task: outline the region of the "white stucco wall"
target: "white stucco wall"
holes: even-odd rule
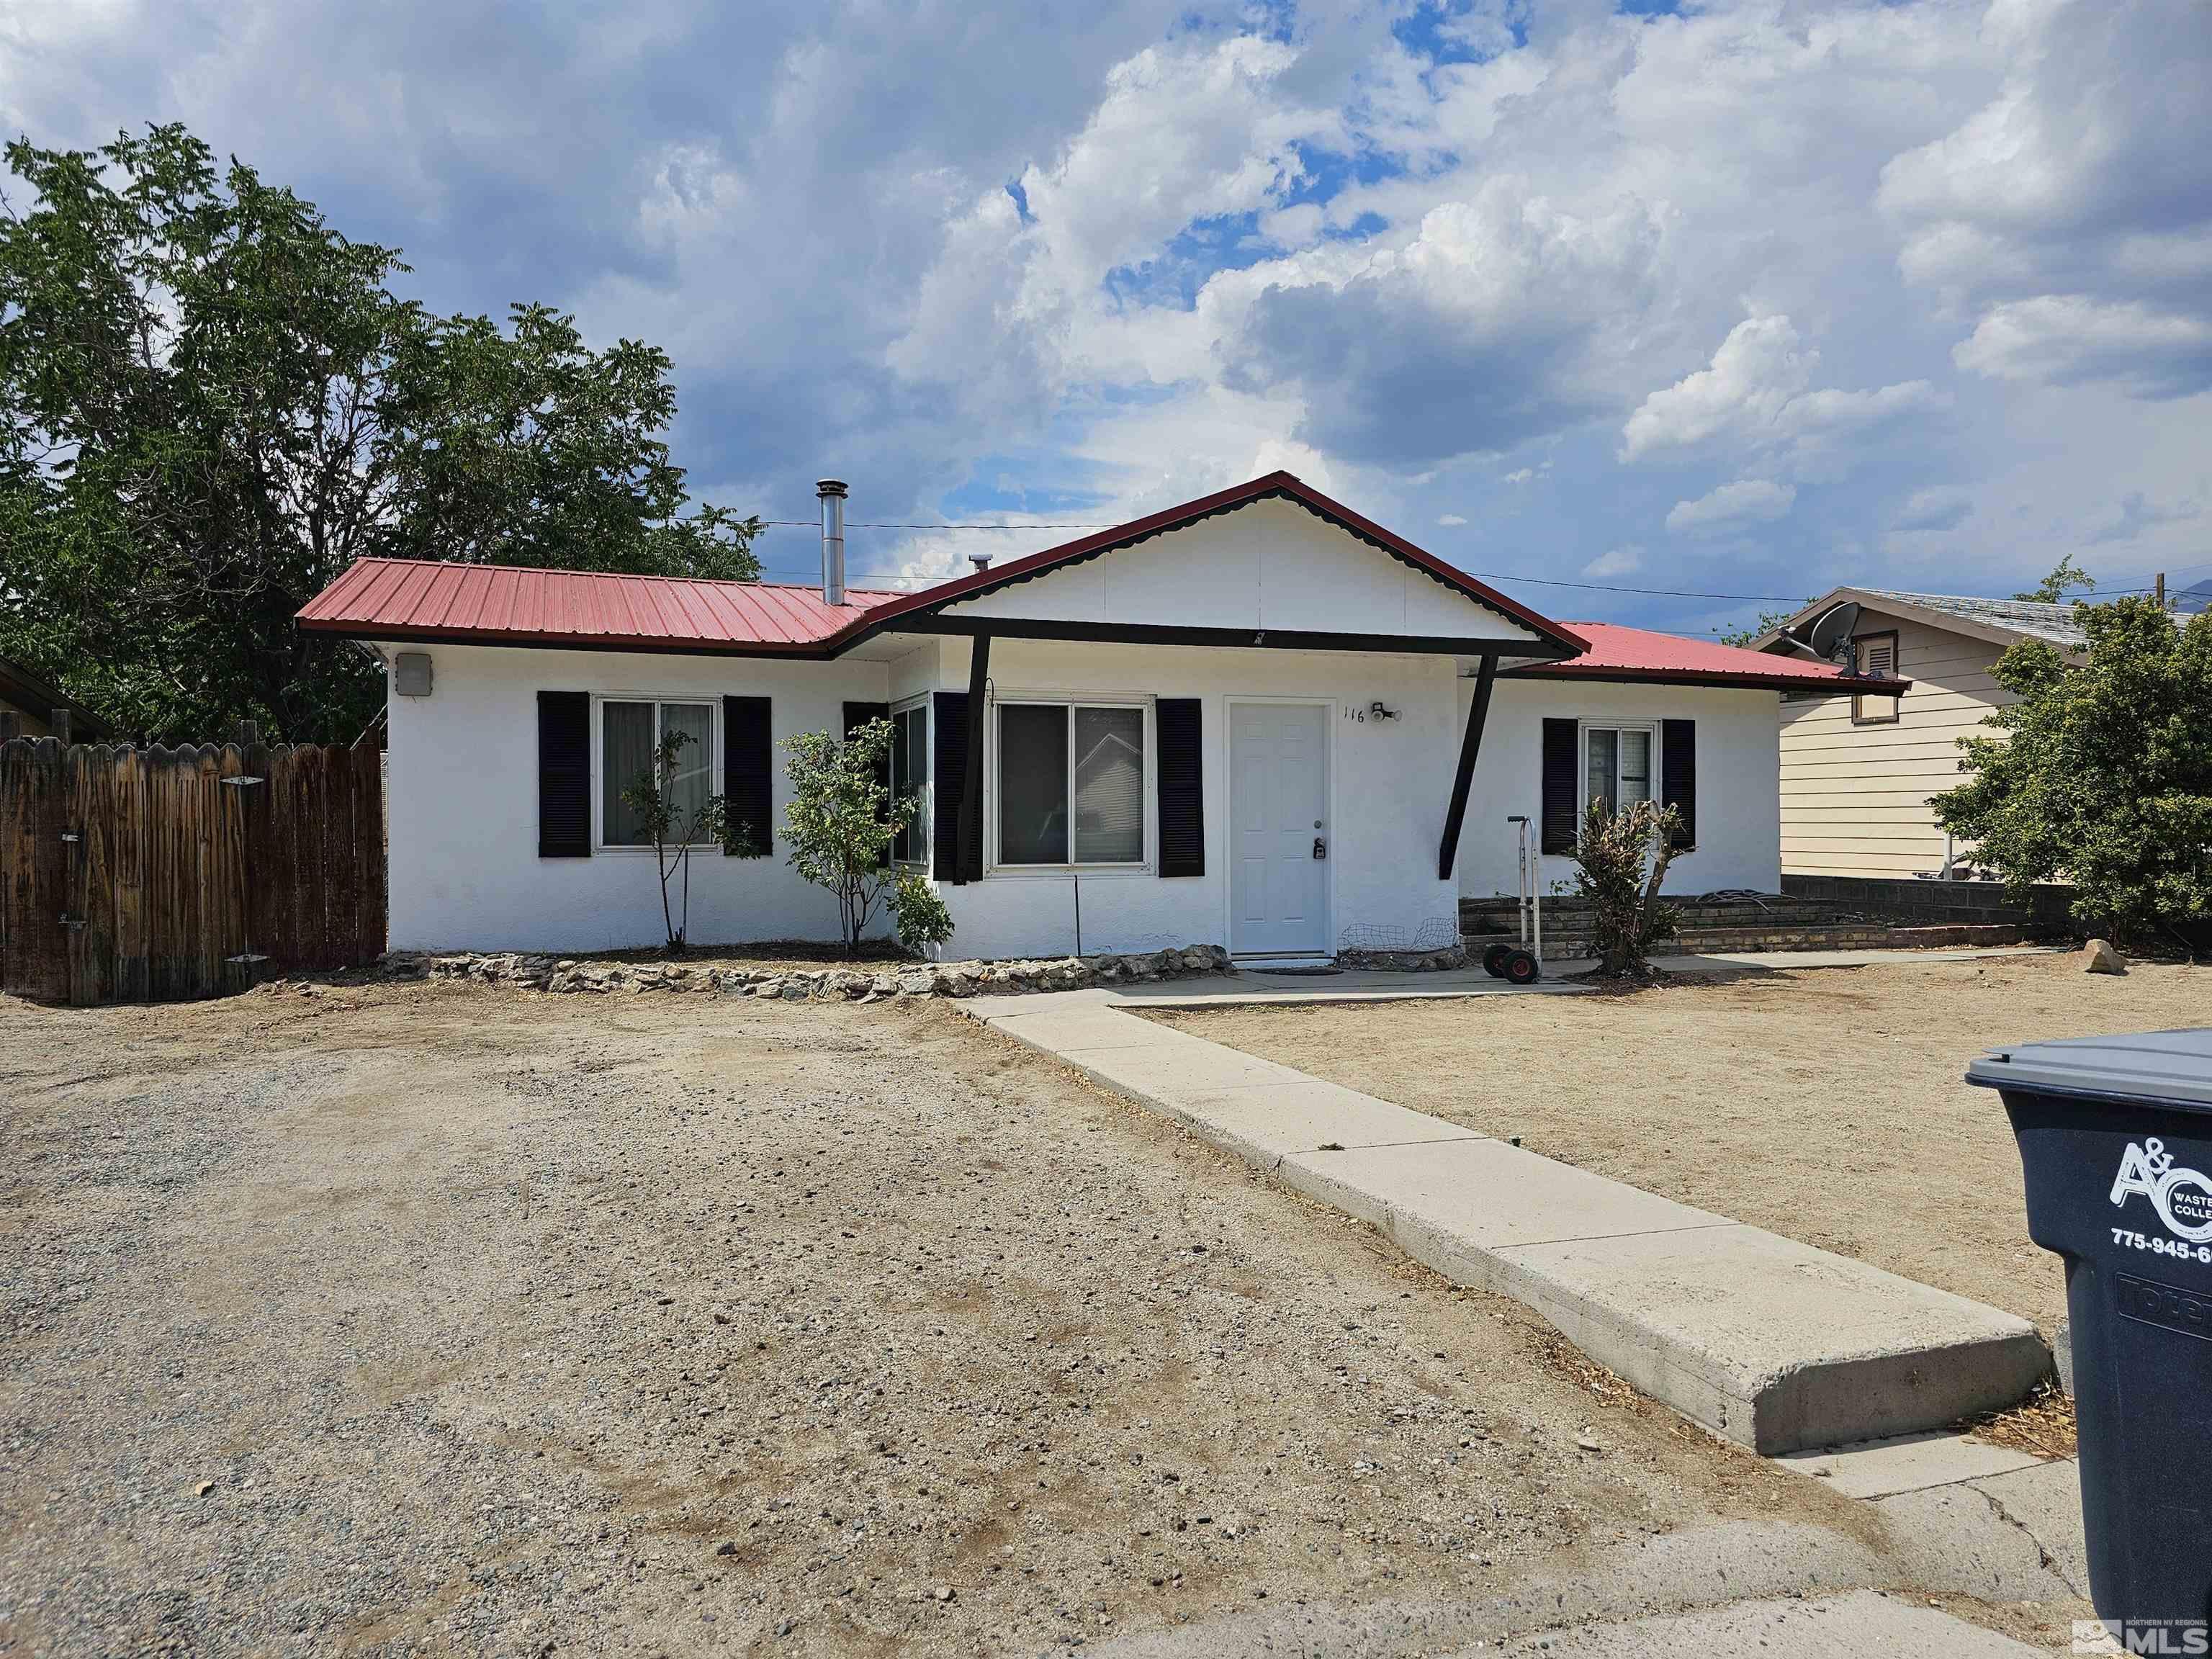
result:
[[[969,646],[947,639],[890,662],[799,663],[469,647],[434,647],[434,694],[390,700],[391,941],[394,947],[575,951],[654,945],[662,938],[657,882],[649,853],[599,850],[587,859],[538,858],[537,691],[547,689],[708,701],[729,695],[771,696],[775,735],[840,727],[845,700],[892,701],[930,690],[967,688]],[[1453,921],[1456,894],[1434,871],[1457,732],[1451,659],[999,641],[993,648],[990,685],[997,700],[1029,696],[1196,697],[1201,701],[1207,870],[1202,877],[1162,879],[1147,869],[1082,873],[1083,946],[1087,951],[1230,940],[1228,708],[1233,696],[1310,700],[1328,705],[1330,945],[1364,929],[1374,939]],[[728,860],[709,848],[693,854],[690,937],[702,943],[836,936],[836,911],[829,896],[799,881],[779,849],[771,860]],[[1074,872],[990,870],[979,883],[942,888],[957,928],[949,956],[1068,953],[1076,947]],[[1379,700],[1400,714],[1395,720],[1346,719]],[[995,812],[994,769],[986,768],[986,823]],[[1150,858],[1158,827],[1148,788],[1146,842]],[[778,820],[787,795],[778,757]],[[1148,726],[1147,769],[1158,763]]]
[[[1328,816],[1331,949],[1359,930],[1377,941],[1394,933],[1410,940],[1424,923],[1455,927],[1456,896],[1451,883],[1436,879],[1436,860],[1457,738],[1452,658],[1125,646],[1003,640],[994,642],[989,662],[992,692],[996,700],[1090,695],[1200,698],[1205,781],[1206,874],[1164,880],[1147,871],[1081,874],[1082,944],[1086,951],[1153,948],[1170,943],[1233,942],[1230,925],[1228,708],[1236,696],[1313,701],[1328,704],[1331,809]],[[984,957],[1071,952],[1075,947],[1076,876],[1067,872],[989,871],[981,882],[941,889],[958,928],[947,954]],[[968,684],[969,647],[963,640],[944,643],[941,689],[963,690]],[[1364,711],[1377,700],[1399,714],[1395,720],[1347,720],[1345,707]],[[986,767],[986,823],[994,822],[993,769]],[[1147,822],[1148,851],[1157,825]]]
[[[389,698],[389,937],[392,948],[588,950],[659,945],[664,938],[658,880],[650,849],[603,851],[584,859],[539,859],[536,693],[542,689],[714,702],[726,695],[771,696],[775,738],[809,729],[841,730],[844,700],[886,701],[889,678],[884,662],[788,663],[711,657],[414,645],[433,656],[433,696]],[[725,859],[715,848],[693,853],[690,937],[702,942],[837,937],[836,906],[828,894],[799,880],[779,850],[772,859]],[[779,822],[787,793],[778,757],[775,801]],[[714,788],[721,790],[719,725]]]
[[[1690,719],[1697,721],[1698,846],[1673,861],[1665,886],[1669,893],[1693,894],[1731,887],[1777,892],[1780,880],[1779,744],[1773,690],[1507,678],[1497,680],[1473,784],[1456,864],[1459,892],[1474,898],[1515,891],[1516,836],[1508,815],[1527,813],[1533,843],[1540,823],[1542,719],[1571,717],[1589,724]],[[1571,861],[1564,856],[1543,859],[1541,886],[1571,877]],[[1472,701],[1473,682],[1461,683],[1458,703],[1462,724]]]

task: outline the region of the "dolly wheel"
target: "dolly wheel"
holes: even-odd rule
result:
[[[1486,972],[1493,976],[1504,977],[1505,960],[1516,947],[1505,943],[1492,943],[1486,950],[1483,957],[1483,965]]]
[[[1502,963],[1502,976],[1514,985],[1528,985],[1536,982],[1541,976],[1540,966],[1534,954],[1524,949],[1515,948],[1508,951]]]

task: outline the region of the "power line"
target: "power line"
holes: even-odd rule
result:
[[[1054,522],[1026,524],[981,523],[929,524],[892,521],[846,521],[845,528],[892,528],[927,531],[1044,531],[1066,529],[1103,529],[1121,527],[1117,523],[1098,522]],[[819,528],[818,520],[793,521],[761,520],[763,527]]]

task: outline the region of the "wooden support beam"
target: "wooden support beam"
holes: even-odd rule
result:
[[[982,793],[990,635],[980,633],[973,638],[967,710],[968,730],[959,820],[958,882],[981,880],[983,863]]]
[[[1496,676],[1498,656],[1493,653],[1483,655],[1458,758],[1453,789],[1439,848],[1438,879],[1451,879],[1474,774]]]

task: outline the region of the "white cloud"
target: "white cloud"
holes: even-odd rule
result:
[[[1437,522],[1439,526],[1446,527],[1456,527],[1465,526],[1468,521],[1464,516],[1453,513],[1448,513],[1438,516]]]
[[[2090,534],[2088,538],[2093,544],[2135,542],[2146,532],[2167,525],[2191,522],[2203,515],[2202,503],[2191,498],[2162,503],[2149,500],[2142,492],[2134,491],[2123,497],[2116,514]]]
[[[1774,428],[1789,403],[1807,387],[1816,354],[1802,349],[1797,331],[1787,316],[1752,316],[1736,325],[1716,351],[1709,366],[1649,395],[1624,425],[1621,458],[1631,462],[1659,450],[1693,447],[1723,433],[1740,434]]]
[[[1510,483],[1524,565],[1598,566],[1667,522],[1707,535],[1696,586],[1782,592],[1940,559],[1945,583],[2005,592],[2095,535],[2138,526],[2144,551],[2190,533],[2154,514],[2205,495],[2203,434],[2212,427],[2212,34],[2185,0],[1724,0],[1644,17],[1598,0],[1489,1],[1437,20],[1478,61],[1436,63],[1391,33],[1411,0],[1261,10],[1242,0],[1105,0],[1073,12],[983,0],[957,14],[830,0],[636,0],[617,18],[563,7],[492,14],[432,0],[23,0],[0,9],[0,116],[42,143],[84,144],[148,118],[179,118],[320,203],[348,234],[403,245],[429,303],[495,313],[518,296],[574,307],[595,339],[641,336],[672,350],[684,410],[675,447],[703,494],[776,517],[806,517],[811,477],[843,469],[875,518],[1002,513],[1030,489],[1060,517],[1117,518],[1284,464],[1388,522],[1437,521]],[[855,567],[956,568],[969,538],[860,539]],[[1709,617],[1653,596],[1620,601],[1634,619],[1702,630]],[[1787,570],[1765,537],[1725,534],[1793,514]],[[731,62],[758,92],[729,95]]]
[[[1833,473],[1848,463],[1852,447],[1898,421],[1942,408],[1948,400],[1926,380],[1917,380],[1871,390],[1808,389],[1820,353],[1804,346],[1787,315],[1752,316],[1735,327],[1716,352],[1710,366],[1648,396],[1624,425],[1621,459],[1633,462],[1667,451],[1721,446],[1748,453],[1777,452],[1797,465]]]
[[[1937,486],[1916,489],[1901,505],[1889,520],[1891,529],[1909,532],[1943,532],[1955,529],[1973,510],[1972,492],[1956,487]]]
[[[1795,487],[1761,479],[1743,479],[1722,485],[1701,498],[1680,501],[1666,514],[1667,529],[1678,533],[1716,531],[1746,523],[1776,521],[1787,515],[1796,497]]]
[[[1413,234],[1348,251],[1340,243],[1213,277],[1200,307],[1221,330],[1215,352],[1230,385],[1296,393],[1306,405],[1301,434],[1322,447],[1366,462],[1401,466],[1500,450],[1578,422],[1613,403],[1620,356],[1632,348],[1634,307],[1649,297],[1662,237],[1659,215],[1647,204],[1624,199],[1589,216],[1534,192],[1525,178],[1486,178],[1465,200],[1447,201],[1424,212]]]
[[[2081,295],[2051,295],[1998,304],[1984,313],[1972,335],[1954,349],[1959,367],[1996,378],[2065,385],[2099,380],[2117,382],[2145,397],[2181,396],[2212,385],[2212,309],[2203,314],[2154,308],[2138,302],[2103,303]]]
[[[1979,45],[2002,69],[1995,93],[1943,136],[1893,157],[1881,176],[1880,206],[1905,232],[1899,270],[1975,317],[1972,333],[1958,349],[1960,365],[2010,379],[2068,384],[2111,380],[2142,397],[2166,397],[2212,386],[2212,33],[2201,8],[2177,0],[1997,0],[1989,7]],[[2178,360],[2156,362],[2161,342],[2179,342]]]
[[[1585,578],[1597,580],[1634,574],[1642,567],[1644,549],[1639,544],[1628,544],[1610,550],[1583,566],[1580,574]]]

